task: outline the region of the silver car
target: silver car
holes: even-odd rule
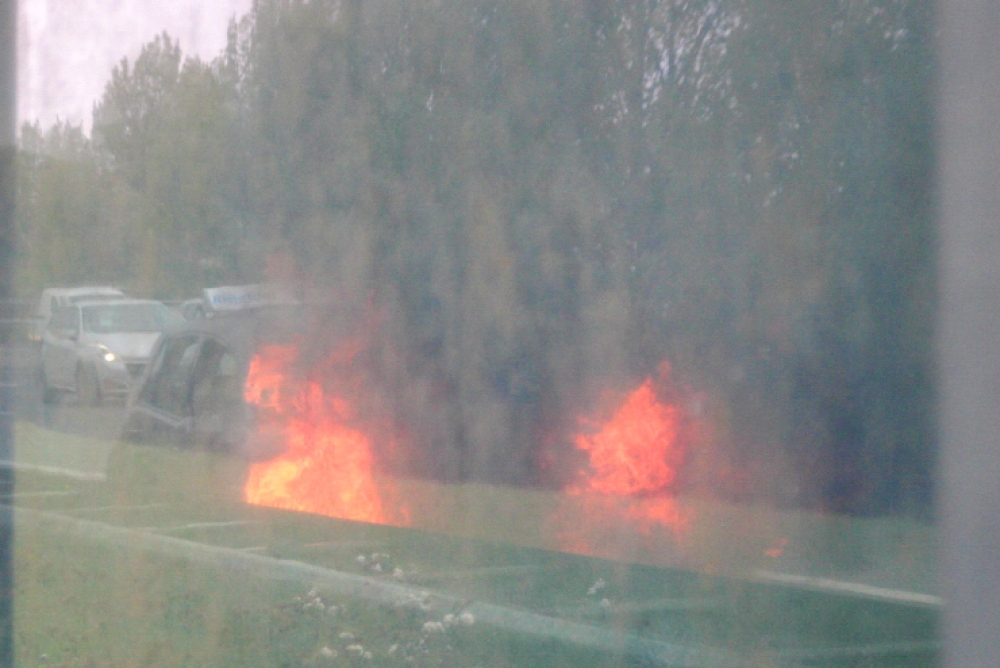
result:
[[[56,309],[42,334],[41,369],[44,400],[52,403],[64,391],[76,393],[80,404],[96,404],[105,396],[127,394],[144,369],[154,345],[164,328],[184,320],[179,314],[158,301],[130,299],[83,301]]]

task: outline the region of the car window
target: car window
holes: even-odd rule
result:
[[[71,307],[59,307],[53,311],[52,317],[49,326],[50,331],[63,333],[75,331],[78,324],[77,320],[78,310]]]

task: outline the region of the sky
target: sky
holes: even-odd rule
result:
[[[142,46],[163,30],[178,40],[183,53],[210,60],[224,50],[228,21],[249,11],[253,0],[19,0],[18,47],[18,123],[38,121],[47,127],[58,119],[81,125],[89,132],[93,104],[100,96],[113,68],[124,56],[133,62]]]

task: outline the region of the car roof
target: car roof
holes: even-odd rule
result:
[[[77,286],[75,287],[51,288],[43,289],[43,294],[47,296],[62,296],[69,297],[85,295],[106,295],[113,296],[126,294],[121,289],[110,286]]]
[[[131,298],[120,298],[114,299],[100,298],[102,299],[85,300],[81,300],[74,303],[73,306],[85,307],[92,306],[115,306],[128,305],[151,304],[157,304],[165,306],[162,302],[155,300]]]

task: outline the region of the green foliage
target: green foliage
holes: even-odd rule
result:
[[[74,283],[90,281],[114,281],[123,267],[123,237],[114,233],[108,214],[110,203],[107,198],[109,182],[99,165],[99,159],[81,128],[63,123],[58,123],[44,132],[37,124],[23,126],[19,170],[19,203],[18,220],[22,266],[18,279],[23,294],[30,294],[29,290],[46,283]]]
[[[94,131],[96,143],[106,149],[114,159],[118,171],[134,186],[140,189],[145,185],[146,168],[150,160],[147,151],[158,132],[163,107],[173,95],[177,86],[181,63],[180,45],[164,33],[145,46],[131,68],[126,57],[112,71],[110,80],[100,101],[94,108]]]

